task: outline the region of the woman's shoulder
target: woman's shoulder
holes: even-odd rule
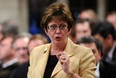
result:
[[[72,52],[73,50],[74,54],[80,55],[84,56],[82,55],[88,55],[88,54],[92,55],[93,54],[90,48],[85,47],[74,43],[69,39],[68,41],[67,48],[66,46],[67,51],[71,51]]]
[[[48,50],[46,49],[50,46],[49,42],[48,44],[44,44],[36,47],[33,49],[31,53],[34,54],[38,54],[46,50]]]
[[[46,44],[44,44],[36,47],[33,49],[44,49],[49,46],[50,46],[50,43]]]
[[[90,48],[83,46],[76,44],[77,49],[84,51],[85,50],[90,50]]]
[[[93,55],[93,53],[91,49],[83,46],[81,46],[77,44],[74,46],[76,46],[76,50],[75,50],[77,54],[88,55],[88,54]]]

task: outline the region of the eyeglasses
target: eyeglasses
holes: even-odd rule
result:
[[[48,25],[48,27],[46,27],[50,30],[56,30],[58,27],[60,30],[64,30],[69,26],[66,24],[62,24],[58,25],[54,24],[52,25]]]

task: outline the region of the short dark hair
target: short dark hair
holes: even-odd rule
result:
[[[3,27],[1,31],[3,35],[11,35],[16,36],[19,32],[19,30],[17,26],[15,26],[3,25]]]
[[[18,39],[23,38],[29,38],[29,41],[32,36],[30,33],[23,32],[21,33],[20,33],[16,36],[15,37],[13,43],[12,41],[12,46],[13,48],[15,43]]]
[[[113,38],[113,40],[116,40],[116,33],[115,29],[112,24],[106,21],[102,22],[100,22],[94,26],[92,33],[92,35],[100,34],[104,39],[108,37],[108,36],[110,33]]]
[[[41,22],[41,26],[42,28],[47,30],[47,25],[51,20],[55,18],[63,20],[63,21],[67,22],[69,31],[71,27],[72,29],[73,20],[71,12],[66,4],[58,2],[56,2],[52,4],[46,8],[43,14],[42,21]]]
[[[88,22],[89,26],[92,32],[93,26],[96,24],[94,22],[89,19],[84,19],[78,18],[78,19],[74,21],[73,26],[77,26],[75,25],[78,24]]]
[[[4,39],[8,38],[12,38],[11,46],[12,48],[12,45],[15,39],[15,36],[11,35],[7,35],[3,36],[3,37],[0,41],[1,43]]]
[[[99,51],[99,53],[100,51],[102,56],[103,54],[103,47],[102,43],[98,40],[91,36],[87,37],[82,37],[78,43],[78,44],[82,43],[86,43],[84,44],[89,43],[95,43],[97,48]]]
[[[36,34],[38,35],[33,35],[30,39],[29,43],[32,41],[37,39],[43,41],[44,44],[48,43],[48,42],[47,38],[43,35],[41,34]]]

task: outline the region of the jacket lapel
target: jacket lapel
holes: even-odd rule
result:
[[[52,73],[51,78],[61,70],[62,70],[62,68],[60,62],[58,60],[58,62],[54,69]]]
[[[36,73],[40,72],[42,78],[43,78],[45,70],[46,67],[49,54],[50,45],[46,46],[46,47],[40,56],[42,58],[39,58],[37,66],[38,65],[40,65],[36,67],[38,68],[36,68],[38,72]],[[38,75],[40,74],[36,74]],[[38,77],[39,77],[40,76],[38,76]]]
[[[71,56],[72,57],[75,53],[76,52],[73,52],[76,47],[75,47],[73,42],[72,44],[72,42],[69,38],[65,49],[64,52],[67,52],[65,53],[69,56],[69,60]],[[60,62],[58,60],[58,62],[54,69],[52,73],[51,78],[55,75],[62,70],[62,68]]]

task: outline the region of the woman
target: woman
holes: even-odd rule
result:
[[[50,38],[51,39],[51,43],[50,44],[46,44],[38,47],[32,50],[32,53],[30,57],[30,65],[28,73],[28,78],[95,78],[94,72],[96,67],[95,64],[95,58],[90,49],[88,49],[84,47],[79,46],[75,44],[69,39],[68,40],[68,36],[71,30],[73,20],[71,14],[71,13],[68,7],[64,4],[56,2],[57,3],[54,3],[49,6],[46,9],[43,15],[42,22],[41,21],[42,26],[46,33]]]

